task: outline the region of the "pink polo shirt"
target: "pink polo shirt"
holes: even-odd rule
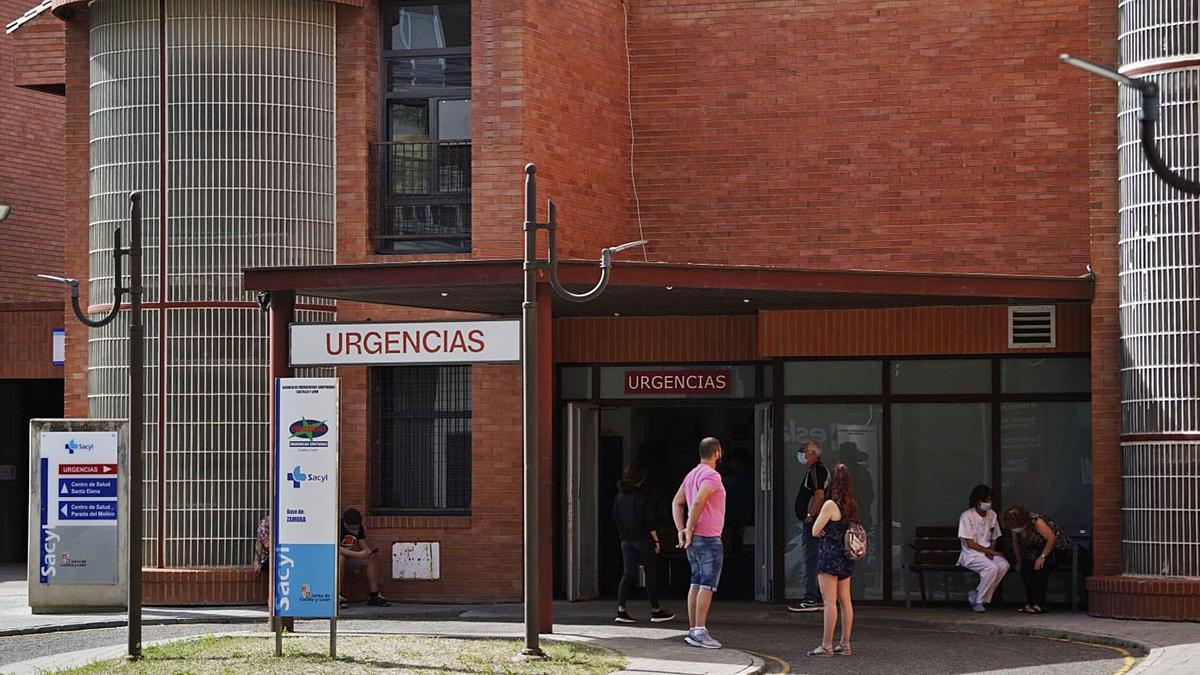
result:
[[[702,511],[696,519],[695,536],[714,537],[721,536],[725,517],[726,493],[720,474],[709,466],[701,463],[688,473],[683,481],[682,486],[690,512],[696,497],[702,487],[711,486],[712,492],[705,504]]]

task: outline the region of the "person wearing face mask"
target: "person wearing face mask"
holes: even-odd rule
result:
[[[1021,574],[1027,597],[1027,604],[1017,611],[1041,615],[1044,611],[1047,584],[1049,575],[1056,565],[1056,556],[1069,555],[1071,548],[1070,540],[1054,521],[1039,513],[1032,513],[1020,506],[1012,506],[1005,510],[1002,520],[1004,527],[1012,532],[1017,569]]]
[[[962,544],[958,565],[979,574],[980,581],[976,589],[969,592],[968,600],[974,612],[986,612],[985,605],[991,602],[993,594],[1010,567],[1004,556],[994,549],[994,545],[1001,532],[996,514],[992,509],[992,491],[989,486],[980,484],[974,487],[969,496],[970,507],[962,513],[959,520],[958,535]]]

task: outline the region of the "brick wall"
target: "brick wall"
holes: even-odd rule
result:
[[[61,239],[64,231],[63,190],[63,160],[64,102],[62,97],[16,87],[14,81],[15,60],[19,54],[17,37],[26,29],[37,30],[46,17],[40,17],[17,33],[0,35],[0,187],[0,204],[12,205],[12,212],[0,226],[0,303],[52,301],[61,302],[64,296],[64,288],[35,278],[36,273],[60,274],[64,271]],[[6,17],[4,23],[23,14],[31,4],[23,0],[0,0],[0,17]],[[50,16],[50,27],[58,21]]]
[[[62,379],[64,367],[52,365],[52,330],[63,327],[63,306],[61,302],[47,302],[43,303],[0,304],[0,379]]]
[[[89,111],[90,65],[88,56],[89,26],[88,12],[83,8],[77,8],[73,13],[73,19],[65,24],[66,36],[66,108],[63,140],[65,156],[63,176],[65,198],[60,197],[67,226],[61,233],[64,264],[67,270],[80,279],[80,305],[86,307],[88,298],[89,160],[90,122]],[[69,305],[64,312],[64,324],[71,327],[66,333],[65,395],[64,408],[66,417],[86,417],[88,413],[87,400],[87,330],[80,326]]]
[[[62,247],[63,223],[63,147],[64,103],[61,96],[17,87],[36,77],[44,62],[32,47],[57,28],[61,35],[61,25],[55,18],[45,16],[23,26],[16,34],[0,34],[0,203],[12,206],[11,214],[0,225],[0,329],[0,378],[63,378],[63,368],[51,366],[51,329],[64,326],[62,314],[64,287],[34,278],[37,273],[61,274],[65,271]],[[22,0],[0,0],[1,24],[23,15],[31,4]]]
[[[882,3],[865,0],[722,2],[703,0],[639,0],[631,4],[632,86],[638,145],[635,155],[642,211],[652,259],[835,268],[1079,275],[1088,263],[1089,79],[1057,63],[1059,51],[1090,52],[1089,31],[1103,41],[1115,41],[1112,24],[1090,22],[1085,0],[965,3],[954,0]]]
[[[557,233],[559,255],[565,258],[597,258],[601,248],[640,238],[631,230],[629,146],[630,131],[623,4],[620,0],[563,0],[527,4],[523,37],[525,43],[524,134],[526,157],[538,165],[540,210],[549,197],[556,202],[559,225]],[[506,223],[488,223],[489,227],[501,226],[511,236],[519,233],[519,220]],[[624,256],[642,258],[637,251]]]
[[[64,59],[65,29],[64,24],[49,12],[44,12],[35,19],[25,24],[8,38],[13,46],[12,73],[16,85],[60,94],[65,75]],[[56,149],[61,153],[61,144],[57,144]],[[9,16],[5,15],[3,21],[7,22]]]

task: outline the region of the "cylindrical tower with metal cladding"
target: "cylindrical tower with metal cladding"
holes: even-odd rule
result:
[[[1123,86],[1120,93],[1119,134],[1122,387],[1122,479],[1123,557],[1125,575],[1155,578],[1200,578],[1200,196],[1183,193],[1167,185],[1152,172],[1139,145],[1139,94]],[[1195,0],[1124,0],[1119,3],[1121,72],[1159,83],[1163,113],[1157,127],[1158,145],[1166,161],[1180,174],[1192,180],[1200,180],[1200,3]]]
[[[334,172],[334,5],[316,0],[166,0],[165,43],[160,43],[158,0],[98,0],[90,5],[90,292],[95,312],[112,297],[111,237],[114,226],[128,220],[128,192],[141,190],[144,204],[147,429],[145,439],[145,564],[167,567],[242,566],[249,564],[256,524],[268,511],[269,405],[267,320],[254,298],[240,287],[244,267],[331,264],[334,260],[335,177]],[[126,320],[90,333],[88,371],[89,414],[98,417],[127,417]],[[328,319],[329,313],[317,307],[299,313],[299,320]],[[160,101],[159,72],[166,66],[166,101]],[[166,105],[166,137],[160,137],[160,102]]]

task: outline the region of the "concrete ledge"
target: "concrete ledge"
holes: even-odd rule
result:
[[[1155,577],[1123,575],[1104,577],[1091,577],[1087,579],[1088,609],[1090,615],[1107,618],[1176,621],[1200,621],[1200,578],[1184,577]]]

